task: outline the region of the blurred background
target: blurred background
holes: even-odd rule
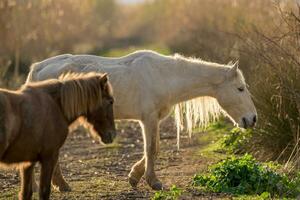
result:
[[[194,56],[210,61],[222,63],[238,60],[243,71],[259,113],[259,124],[242,148],[246,151],[251,151],[257,158],[267,160],[276,160],[297,163],[293,166],[299,167],[300,107],[300,16],[299,1],[292,0],[146,0],[23,0],[0,0],[0,83],[1,87],[15,88],[24,82],[31,63],[45,59],[51,56],[65,53],[82,54],[91,54],[105,56],[120,56],[139,49],[151,49],[165,54],[180,53],[186,56]]]

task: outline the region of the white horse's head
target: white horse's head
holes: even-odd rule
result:
[[[247,88],[244,78],[241,72],[238,68],[238,63],[235,63],[230,69],[229,67],[227,72],[226,72],[224,81],[216,87],[216,94],[215,96],[222,108],[224,109],[234,122],[236,122],[239,126],[244,128],[253,127],[257,120],[257,112],[253,102],[251,98],[251,95]]]

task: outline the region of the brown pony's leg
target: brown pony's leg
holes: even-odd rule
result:
[[[48,200],[50,196],[51,188],[51,180],[53,172],[54,169],[58,158],[58,153],[56,153],[51,156],[46,158],[43,158],[41,162],[41,172],[40,183],[39,194],[40,200]]]
[[[63,177],[59,163],[59,161],[57,161],[52,177],[52,184],[55,189],[57,189],[62,192],[62,191],[66,192],[67,191],[71,191],[71,187],[68,184]]]
[[[32,190],[32,177],[34,166],[35,163],[32,163],[28,166],[21,166],[20,168],[21,186],[21,190],[19,194],[19,200],[30,200],[32,196],[33,191]]]
[[[54,170],[52,177],[52,185],[54,189],[60,191],[60,192],[64,192],[71,191],[71,188],[65,180],[62,174],[61,169],[59,163],[59,161],[58,160]],[[32,176],[33,176],[32,180],[33,180],[32,184],[32,188],[33,192],[37,192],[39,191],[39,187],[36,181],[35,180],[34,175],[35,177],[35,173],[33,171]]]

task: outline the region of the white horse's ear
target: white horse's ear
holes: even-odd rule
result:
[[[237,72],[239,64],[239,63],[238,59],[233,65],[231,70],[233,70]]]
[[[230,65],[234,65],[234,62],[232,60],[228,62],[227,65],[232,66]]]
[[[229,78],[233,78],[237,75],[238,67],[238,61],[236,61],[229,70],[228,73],[227,77]]]

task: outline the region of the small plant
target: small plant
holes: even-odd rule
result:
[[[255,194],[262,195],[262,197],[272,196],[287,197],[293,197],[297,196],[300,192],[299,183],[300,183],[300,179],[298,178],[291,180],[284,174],[279,174],[274,170],[262,164],[257,161],[250,155],[247,154],[242,157],[238,158],[234,156],[226,159],[212,166],[208,175],[195,175],[193,181],[193,186],[203,186],[207,189],[213,192],[221,192],[241,195],[242,194]]]
[[[168,191],[159,191],[155,193],[155,194],[152,198],[152,200],[175,200],[179,198],[182,193],[182,190],[178,188],[174,185],[170,188],[170,190]]]
[[[251,130],[243,130],[239,128],[236,127],[232,129],[227,133],[226,133],[222,141],[221,140],[221,145],[231,153],[242,153],[244,150],[244,148],[247,143],[250,139],[252,135],[252,134]]]
[[[207,129],[210,130],[214,130],[214,131],[218,130],[222,129],[220,130],[224,130],[228,129],[228,124],[223,120],[225,119],[220,119],[222,120],[219,120],[210,124]]]

